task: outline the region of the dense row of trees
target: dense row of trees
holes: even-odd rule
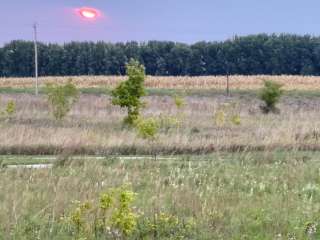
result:
[[[62,45],[39,43],[39,75],[125,75],[125,65],[132,58],[139,60],[146,68],[146,74],[151,75],[223,75],[227,73],[234,74],[287,74],[320,75],[320,37],[302,36],[284,34],[280,35],[272,35],[261,34],[242,37],[236,37],[232,40],[221,42],[200,42],[190,45],[166,41],[152,41],[145,43],[129,42],[125,43],[85,42],[73,42]],[[32,76],[34,71],[33,43],[26,41],[13,41],[0,48],[0,76]]]

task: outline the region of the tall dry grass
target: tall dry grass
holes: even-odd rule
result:
[[[177,109],[172,98],[168,96],[151,96],[143,99],[147,104],[142,114],[146,116],[170,116],[176,118],[180,121],[180,126],[171,128],[167,131],[161,129],[156,144],[156,148],[159,153],[203,153],[224,150],[233,151],[247,149],[256,149],[260,150],[280,148],[293,149],[320,149],[320,103],[317,98],[300,98],[284,97],[280,103],[281,115],[263,115],[259,109],[260,101],[252,96],[248,97],[235,95],[229,98],[221,95],[213,97],[200,97],[192,96],[186,98],[186,106],[181,109]],[[76,153],[103,154],[149,154],[154,148],[144,140],[140,139],[134,130],[123,128],[121,122],[125,115],[125,111],[112,105],[108,96],[82,95],[68,117],[61,123],[55,121],[48,110],[45,98],[26,94],[10,94],[0,96],[3,104],[11,100],[17,101],[17,114],[12,120],[0,120],[0,153],[54,154],[58,152],[70,150]],[[235,108],[241,119],[241,125],[236,125],[228,122],[221,126],[216,123],[214,116],[225,103],[235,103]]]
[[[264,80],[274,80],[284,85],[284,89],[289,90],[320,90],[320,77],[314,76],[269,76],[265,75],[247,76],[240,76],[236,75],[234,76],[230,76],[230,88],[236,90],[260,89]],[[168,77],[148,76],[146,80],[146,87],[151,88],[182,89],[226,89],[226,76],[214,76],[192,77]],[[72,78],[74,83],[81,88],[113,88],[121,81],[125,80],[127,78],[123,76],[75,76],[73,77],[40,77],[40,84],[43,85],[48,82],[65,83],[70,78]],[[34,78],[0,78],[0,87],[5,88],[9,87],[16,88],[29,88],[34,86]]]

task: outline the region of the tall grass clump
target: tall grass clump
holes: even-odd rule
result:
[[[56,120],[62,120],[69,112],[77,100],[79,95],[79,92],[75,85],[69,80],[66,84],[62,85],[60,85],[49,83],[46,86],[45,91],[47,95],[48,101],[52,110],[53,116],[54,116]]]
[[[126,109],[128,114],[126,118],[124,119],[124,123],[132,126],[137,119],[139,115],[140,109],[143,105],[142,100],[141,102],[141,97],[145,95],[144,81],[145,79],[145,70],[144,66],[139,63],[139,62],[135,60],[131,60],[126,67],[126,72],[129,80],[120,83],[117,88],[112,91],[112,103]]]

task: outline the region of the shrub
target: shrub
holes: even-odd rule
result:
[[[6,120],[10,120],[16,112],[16,105],[15,101],[11,100],[7,103],[7,104],[5,108],[3,109],[4,110],[0,109],[0,117],[4,117]]]
[[[226,121],[226,115],[224,111],[222,110],[220,110],[214,114],[214,118],[215,124],[216,125],[220,127],[224,126],[224,125]]]
[[[113,189],[102,194],[101,195],[98,201],[86,202],[75,201],[75,207],[66,219],[70,226],[73,234],[79,239],[97,239],[98,236],[105,237],[102,239],[123,239],[133,234],[136,229],[138,215],[134,212],[134,208],[132,205],[136,194],[125,187]]]
[[[177,239],[195,239],[197,235],[196,228],[196,224],[193,218],[185,219],[180,218],[174,215],[168,214],[169,213],[160,212],[159,214],[155,214],[153,218],[144,217],[139,219],[141,220],[137,223],[140,230],[139,235],[139,239],[168,239],[172,240]]]
[[[185,101],[183,97],[176,95],[174,97],[174,101],[177,108],[180,109],[185,105]]]
[[[279,111],[276,107],[276,105],[279,101],[283,93],[283,90],[281,89],[282,85],[278,83],[271,81],[265,81],[264,84],[264,88],[261,90],[260,97],[261,100],[264,101],[265,105],[260,107],[264,113],[274,112],[278,112]]]
[[[156,139],[156,136],[159,131],[160,127],[160,124],[158,120],[154,118],[151,117],[146,119],[138,118],[135,123],[135,126],[137,130],[139,137],[152,141]]]
[[[47,95],[49,104],[51,105],[51,107],[53,114],[56,120],[62,120],[68,113],[71,109],[74,104],[77,100],[79,95],[79,92],[74,84],[73,84],[70,79],[65,85],[49,84],[46,85],[46,87],[45,91]]]
[[[174,129],[180,127],[181,123],[181,119],[180,121],[177,117],[172,116],[168,116],[161,114],[160,115],[158,119],[159,119],[159,124],[160,128],[164,130],[164,132],[168,132],[170,129]]]
[[[6,111],[7,116],[10,118],[15,114],[16,110],[16,103],[12,100],[8,102],[6,108],[5,113]]]
[[[232,102],[233,103],[225,103],[218,106],[217,110],[214,115],[214,119],[215,125],[219,126],[217,127],[222,127],[227,124],[240,125],[241,123],[241,119],[239,109],[236,103]]]
[[[240,125],[241,123],[241,119],[239,115],[233,115],[231,118],[231,122],[235,125]]]
[[[145,70],[144,66],[139,63],[139,62],[135,60],[131,60],[126,67],[126,72],[129,79],[119,84],[117,88],[112,91],[112,102],[114,105],[118,105],[123,108],[126,108],[128,113],[127,117],[124,119],[124,123],[132,126],[137,118],[138,118],[140,109],[143,105],[142,100],[141,102],[141,97],[145,95],[144,81],[145,79]]]
[[[157,140],[157,135],[160,129],[161,125],[160,126],[160,121],[152,117],[145,119],[144,119],[140,117],[135,121],[135,127],[138,133],[138,136],[142,138],[143,139],[147,140],[151,148],[151,153],[153,156],[155,161],[157,158],[157,152],[154,145],[156,138]]]

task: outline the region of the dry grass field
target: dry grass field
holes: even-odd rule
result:
[[[258,75],[256,76],[230,76],[230,88],[234,90],[253,90],[261,88],[264,80],[273,80],[282,84],[283,84],[285,90],[320,90],[320,77],[312,76],[274,76]],[[226,76],[214,76],[192,77],[166,77],[148,76],[146,80],[146,87],[151,88],[180,89],[226,89]],[[72,78],[74,83],[80,88],[113,88],[121,81],[126,79],[126,77],[108,76],[76,76],[74,77],[40,77],[40,85],[49,82],[63,83]],[[34,78],[0,78],[0,88],[29,88],[34,86]]]
[[[92,154],[149,154],[155,149],[160,154],[199,153],[205,153],[222,150],[234,151],[243,150],[271,150],[276,148],[291,149],[320,149],[320,100],[315,97],[283,97],[280,103],[281,114],[264,115],[259,109],[260,101],[257,97],[247,95],[235,94],[230,97],[220,94],[211,97],[189,96],[185,97],[186,105],[181,109],[177,108],[172,97],[168,96],[149,96],[144,98],[146,105],[143,111],[143,116],[163,119],[163,125],[156,141],[152,144],[138,137],[134,130],[122,127],[121,121],[125,116],[125,111],[112,105],[110,99],[107,95],[98,95],[82,94],[78,102],[64,121],[60,122],[55,121],[50,112],[44,95],[37,96],[29,94],[1,94],[1,103],[3,107],[9,100],[14,100],[17,105],[17,114],[10,119],[2,119],[0,123],[0,153],[54,154],[66,151],[71,153]],[[240,124],[235,124],[227,117],[233,115],[240,117]],[[222,111],[224,116],[220,116]]]

